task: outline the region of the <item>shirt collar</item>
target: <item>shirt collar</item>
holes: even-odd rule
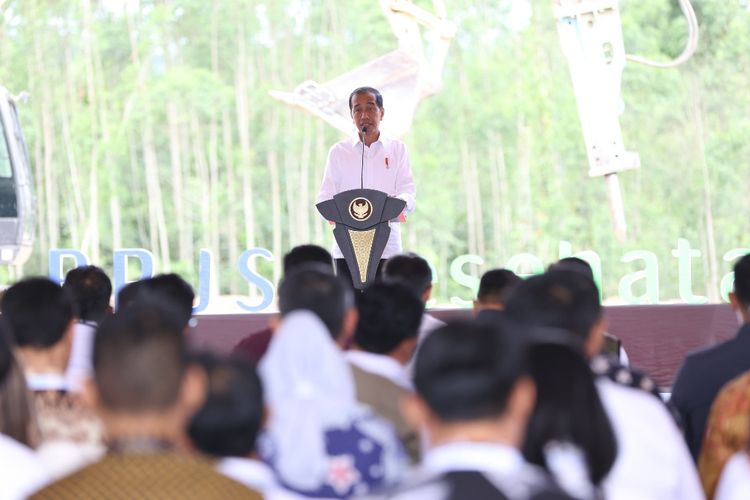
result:
[[[390,356],[355,350],[345,352],[346,359],[355,366],[367,372],[384,377],[398,385],[404,389],[411,391],[412,387],[406,375],[405,367]]]
[[[273,473],[269,466],[260,461],[247,458],[233,457],[226,457],[219,460],[217,468],[220,472],[234,479],[250,485],[259,490],[266,490],[279,488]]]
[[[60,390],[64,391],[68,389],[67,383],[64,374],[46,373],[38,373],[26,372],[25,375],[29,389],[32,391],[56,391]]]
[[[430,472],[439,474],[451,471],[479,471],[505,473],[522,468],[525,462],[519,450],[511,446],[497,443],[481,442],[454,442],[437,446],[427,451],[423,460],[424,467]]]
[[[379,139],[373,143],[373,145],[379,143],[385,148],[389,147],[392,141],[393,140],[385,136],[381,129]],[[357,135],[352,138],[352,145],[356,147],[363,142],[360,139],[359,135]]]

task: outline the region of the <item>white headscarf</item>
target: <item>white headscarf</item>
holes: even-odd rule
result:
[[[270,409],[268,433],[278,459],[274,467],[284,483],[298,490],[314,490],[324,482],[327,472],[327,457],[324,431],[345,426],[361,411],[356,401],[354,381],[347,362],[322,321],[314,314],[308,311],[295,311],[286,315],[274,335],[268,351],[259,365],[259,371],[263,382],[266,401]]]

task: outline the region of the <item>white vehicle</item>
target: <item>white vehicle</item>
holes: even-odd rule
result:
[[[30,164],[27,148],[21,129],[16,104],[16,98],[9,93],[5,87],[0,86],[0,129],[2,133],[2,140],[0,144],[0,264],[21,265],[27,260],[31,252],[34,234],[35,207]]]

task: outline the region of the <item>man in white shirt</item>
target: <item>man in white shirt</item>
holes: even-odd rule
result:
[[[417,342],[417,336],[424,306],[420,299],[407,288],[398,284],[375,283],[363,291],[357,300],[359,319],[354,337],[354,347],[345,354],[352,368],[358,401],[369,406],[378,414],[392,423],[412,462],[418,462],[420,451],[419,438],[414,428],[405,421],[400,412],[400,398],[413,390],[407,374],[406,366],[412,358]]]
[[[409,252],[393,256],[387,260],[383,268],[382,280],[386,283],[399,283],[409,288],[421,299],[425,306],[431,297],[433,274],[428,262],[422,257],[414,253]],[[430,332],[445,324],[445,323],[424,311],[417,341],[421,343]]]
[[[331,199],[338,193],[354,189],[374,189],[405,201],[404,214],[412,212],[416,205],[416,190],[406,146],[398,140],[382,137],[379,126],[384,115],[383,98],[379,91],[370,87],[359,87],[350,94],[349,103],[352,120],[358,131],[358,137],[343,140],[331,147],[318,197],[317,203]],[[391,233],[381,259],[386,259],[402,251],[399,223],[390,223]],[[338,245],[334,242],[332,253],[336,263],[337,274],[351,279],[351,274]]]
[[[65,375],[70,355],[75,318],[75,306],[69,293],[60,286],[46,278],[34,277],[21,280],[6,290],[0,308],[3,318],[12,333],[16,352],[24,370],[28,386],[31,392],[39,432],[38,455],[48,464],[50,475],[60,477],[98,458],[103,451],[101,423],[93,411],[84,401],[81,395],[68,391]]]
[[[428,500],[471,499],[495,500],[568,499],[544,471],[526,462],[519,450],[535,400],[534,384],[526,373],[526,360],[522,338],[507,328],[495,328],[480,323],[458,322],[441,327],[428,336],[417,355],[414,381],[417,394],[405,398],[403,405],[405,417],[426,434],[429,448],[423,459],[421,470],[395,491],[383,495],[388,499]]]

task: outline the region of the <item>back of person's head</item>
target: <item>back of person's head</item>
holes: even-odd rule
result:
[[[333,260],[331,254],[325,249],[319,246],[311,244],[307,244],[294,247],[283,257],[283,272],[286,274],[295,269],[303,265],[315,262],[328,266],[333,274]]]
[[[750,254],[747,254],[737,261],[734,266],[734,294],[737,300],[747,308],[750,308]]]
[[[477,301],[480,305],[502,307],[506,299],[514,287],[523,280],[513,272],[507,269],[493,269],[484,273],[481,278],[477,295]]]
[[[585,260],[578,257],[565,257],[552,264],[548,267],[548,271],[566,270],[578,272],[584,275],[593,281],[595,281],[593,270],[590,264]]]
[[[128,283],[118,290],[116,304],[118,310],[122,309],[135,302],[141,290],[146,288],[143,280],[139,280]]]
[[[160,294],[145,295],[105,319],[94,336],[93,358],[94,379],[100,404],[111,411],[131,414],[167,410],[177,402],[186,365],[186,340],[183,334],[182,311],[178,305]]]
[[[176,273],[158,274],[157,275],[145,281],[147,288],[152,291],[163,294],[171,298],[179,307],[182,312],[183,321],[186,325],[192,316],[193,306],[195,298],[195,294],[191,285]]]
[[[235,358],[223,359],[210,355],[202,355],[196,360],[205,370],[208,381],[208,392],[204,403],[191,419],[188,428],[188,434],[196,448],[206,454],[217,457],[247,457],[253,453],[257,436],[263,423],[264,413],[263,391],[260,379],[253,365],[244,360]]]
[[[307,310],[312,312],[320,318],[335,340],[341,334],[345,316],[353,307],[353,294],[351,288],[340,278],[326,271],[317,263],[311,263],[299,267],[291,272],[282,279],[278,289],[278,307],[282,317],[290,312],[297,310]]]
[[[47,278],[34,277],[21,280],[7,289],[0,304],[3,319],[9,328],[16,345],[20,347],[28,347],[38,349],[45,349],[56,345],[64,336],[76,313],[74,304],[69,292]]]
[[[358,347],[368,352],[383,354],[391,353],[405,341],[412,339],[416,340],[424,309],[424,304],[411,290],[400,284],[394,283],[376,283],[367,288],[357,297],[357,305],[359,317],[354,337],[354,341]]]
[[[78,309],[78,317],[82,320],[100,322],[109,311],[109,305],[112,292],[112,284],[110,279],[102,269],[96,266],[90,265],[75,268],[68,272],[62,287],[69,290]]]
[[[605,410],[598,394],[593,375],[586,360],[577,347],[556,343],[539,343],[528,348],[531,371],[536,386],[537,396],[534,410],[530,419],[522,451],[527,460],[555,472],[554,460],[548,460],[549,446],[557,444],[572,444],[583,452],[592,484],[598,485],[610,470],[616,457],[617,445],[614,433]],[[560,332],[562,339],[569,338],[566,333]]]
[[[426,292],[431,289],[432,283],[432,271],[427,261],[420,256],[414,253],[404,253],[392,257],[386,260],[382,272],[382,281],[386,283],[399,283],[411,289],[418,297],[423,297]]]
[[[30,396],[24,374],[20,364],[13,353],[10,336],[6,325],[0,322],[0,434],[6,435],[21,443],[34,447],[34,437],[32,433],[33,415]]]
[[[177,274],[173,273],[167,274],[160,274],[153,277],[130,283],[121,289],[118,295],[118,308],[121,309],[136,301],[140,300],[143,295],[159,294],[168,298],[180,309],[183,327],[187,327],[192,316],[193,305],[195,297],[193,287]]]
[[[414,383],[416,391],[436,417],[443,422],[462,422],[501,417],[505,411],[511,393],[516,383],[526,372],[526,355],[522,336],[510,331],[504,323],[492,326],[475,322],[460,321],[450,323],[433,331],[422,344],[417,353],[414,371]]]
[[[586,342],[591,334],[594,327],[602,317],[602,310],[596,286],[593,281],[577,271],[563,270],[552,270],[540,275],[530,277],[518,285],[507,301],[505,309],[509,317],[515,321],[533,327],[545,327],[562,329],[574,334],[580,343]]]

